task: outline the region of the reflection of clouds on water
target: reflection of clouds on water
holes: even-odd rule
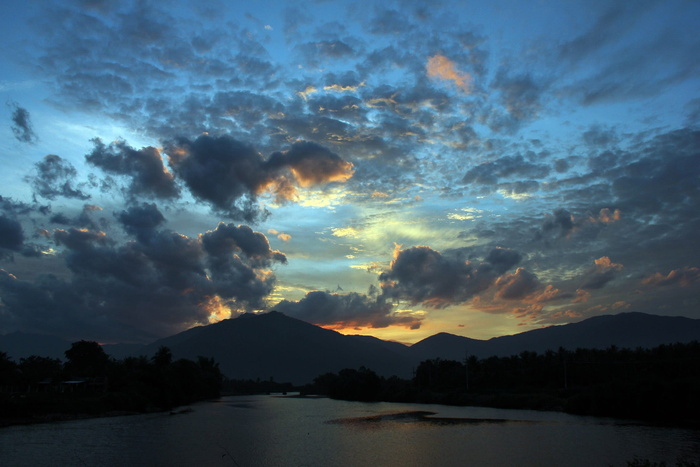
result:
[[[255,408],[252,402],[237,402],[239,403],[235,403],[225,404],[229,407],[236,408],[240,408],[251,409]]]
[[[450,417],[432,417],[438,413],[429,411],[408,411],[404,412],[390,413],[370,416],[335,419],[325,422],[331,424],[349,425],[357,427],[379,427],[382,425],[386,426],[397,423],[424,423],[432,425],[451,425],[474,424],[474,425],[487,424],[536,423],[541,422],[529,420],[520,420],[489,418],[472,418]]]

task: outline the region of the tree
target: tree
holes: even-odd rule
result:
[[[152,359],[153,363],[159,368],[164,368],[171,364],[173,360],[173,356],[171,350],[167,347],[161,345],[155,354]]]
[[[22,374],[24,381],[31,385],[35,385],[44,380],[53,380],[58,378],[63,367],[60,360],[47,357],[33,355],[26,358],[20,358],[19,369]]]
[[[19,378],[19,372],[16,363],[10,359],[6,352],[0,352],[0,386],[16,384]]]
[[[103,376],[106,370],[109,358],[102,348],[97,342],[82,340],[71,344],[71,348],[65,351],[67,362],[66,368],[69,374],[73,376]]]

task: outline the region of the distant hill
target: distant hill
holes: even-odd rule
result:
[[[437,358],[462,361],[466,355],[480,357],[515,355],[524,351],[543,352],[550,349],[605,348],[615,345],[619,348],[651,348],[662,344],[700,340],[700,320],[681,317],[667,317],[633,312],[595,317],[576,323],[549,327],[487,340],[478,340],[441,332],[410,346],[381,340],[370,336],[343,335],[276,312],[262,314],[244,314],[237,318],[191,329],[145,346],[116,344],[103,347],[110,356],[120,358],[130,355],[153,355],[161,345],[169,347],[176,358],[214,357],[224,374],[230,378],[270,380],[300,384],[310,382],[320,374],[364,366],[384,376],[411,377],[413,369],[423,360]],[[14,360],[31,355],[49,356],[62,359],[71,342],[44,335],[13,333],[0,337],[0,351],[7,352]]]
[[[700,320],[681,317],[669,317],[633,312],[614,315],[606,315],[589,318],[581,322],[533,330],[513,335],[498,337],[487,340],[476,340],[445,333],[436,334],[412,345],[409,350],[415,360],[421,361],[429,358],[464,359],[466,353],[481,358],[491,356],[506,356],[520,353],[524,351],[544,352],[548,350],[556,350],[560,347],[571,350],[578,348],[606,348],[614,345],[620,348],[651,348],[662,344],[700,340]]]
[[[267,380],[271,378],[278,382],[307,383],[320,374],[365,366],[382,375],[390,376],[395,374],[404,377],[410,377],[412,366],[410,358],[401,344],[389,343],[372,337],[343,335],[276,312],[256,315],[244,314],[237,318],[223,321],[210,325],[191,329],[177,335],[157,341],[146,347],[145,352],[151,356],[161,345],[170,348],[175,358],[187,358],[194,359],[198,356],[214,357],[225,375],[231,378]]]

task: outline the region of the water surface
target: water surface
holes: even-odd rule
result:
[[[333,466],[506,466],[625,466],[627,461],[637,457],[674,464],[677,459],[700,461],[700,431],[651,426],[610,419],[574,416],[560,413],[468,407],[452,407],[424,404],[364,403],[324,399],[254,396],[250,397],[226,397],[217,401],[192,405],[192,411],[175,415],[151,414],[0,428],[0,466],[54,466],[58,465],[97,466]]]

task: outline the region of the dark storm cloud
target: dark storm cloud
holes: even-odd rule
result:
[[[540,284],[537,276],[529,272],[522,268],[518,268],[513,274],[505,274],[497,279],[494,286],[497,290],[495,297],[508,300],[517,300],[522,299],[534,292]]]
[[[12,122],[11,129],[16,139],[21,142],[32,144],[36,142],[38,138],[33,129],[29,113],[25,108],[20,107],[17,103],[13,102],[8,104],[12,109],[12,116],[11,118]]]
[[[303,186],[317,185],[331,181],[344,181],[351,178],[354,166],[326,148],[315,143],[305,141],[294,143],[288,151],[273,153],[267,161],[267,167],[274,171],[287,167],[291,170],[299,183]]]
[[[169,163],[178,177],[182,179],[191,193],[200,200],[207,202],[217,211],[226,214],[232,218],[252,222],[266,215],[256,203],[257,194],[272,181],[269,173],[264,169],[262,156],[251,146],[226,136],[216,138],[204,135],[193,141],[183,138],[168,144],[165,151],[168,155]]]
[[[25,177],[25,181],[29,182],[33,189],[34,193],[48,199],[53,200],[58,196],[83,200],[89,199],[90,195],[84,192],[80,189],[74,186],[74,182],[77,176],[77,171],[71,163],[57,155],[46,155],[41,161],[36,163],[34,167],[35,174]]]
[[[97,216],[95,215],[103,210],[98,206],[90,204],[85,204],[80,211],[80,213],[72,217],[62,212],[59,212],[51,215],[48,219],[51,223],[81,228],[87,228],[95,230],[103,229],[108,227],[110,223],[106,217],[102,216]]]
[[[144,203],[139,206],[132,206],[116,215],[126,232],[134,236],[143,242],[161,225],[165,222],[165,218],[154,203]]]
[[[570,212],[563,208],[559,208],[553,211],[552,215],[547,217],[542,225],[541,233],[547,235],[545,234],[555,233],[559,237],[565,237],[569,235],[576,226],[574,219]]]
[[[358,327],[381,328],[398,325],[417,330],[421,324],[421,319],[413,316],[402,316],[398,313],[393,312],[393,306],[389,303],[385,303],[381,299],[369,297],[358,293],[340,294],[318,291],[314,291],[306,294],[304,298],[297,302],[283,300],[273,307],[288,315],[317,325],[344,328]]]
[[[94,146],[93,151],[85,156],[87,162],[99,168],[109,174],[126,176],[131,179],[126,191],[129,196],[153,196],[163,199],[178,197],[178,190],[173,176],[165,167],[159,150],[153,147],[147,147],[137,150],[131,147],[125,141],[117,141],[106,145],[97,137],[93,140]]]
[[[381,274],[379,278],[384,296],[388,299],[406,299],[413,303],[421,303],[435,308],[439,308],[464,302],[476,294],[488,288],[497,277],[493,267],[486,263],[477,264],[457,258],[447,257],[427,246],[421,246],[397,251],[388,271]]]
[[[257,267],[268,267],[274,262],[286,264],[287,260],[285,255],[276,250],[271,250],[268,240],[264,234],[252,230],[249,226],[220,223],[215,230],[202,234],[201,239],[205,251],[214,258],[228,258],[234,254],[242,254],[253,264]]]
[[[16,201],[9,197],[0,195],[0,211],[8,214],[17,215],[22,215],[27,214],[34,210],[34,207],[26,203],[20,201]]]
[[[614,279],[623,268],[622,264],[613,263],[608,257],[602,257],[595,260],[595,267],[588,270],[583,277],[583,282],[579,288],[585,290],[600,289],[602,288],[607,284]]]
[[[494,269],[497,273],[502,274],[520,262],[522,258],[521,254],[514,250],[498,247],[493,249],[492,249],[486,257],[485,260],[492,265]]]
[[[21,224],[17,221],[3,215],[0,215],[0,256],[2,256],[2,250],[5,249],[14,251],[18,251],[22,248],[24,240],[24,233]]]
[[[161,223],[158,209],[153,205],[143,204],[119,213],[118,217],[127,231],[136,235],[136,241],[119,244],[102,231],[71,228],[55,230],[53,237],[71,274],[68,280],[45,275],[40,276],[33,282],[20,280],[4,272],[0,277],[0,293],[3,297],[4,311],[0,320],[5,325],[17,329],[49,330],[71,338],[150,340],[177,332],[197,324],[207,324],[211,314],[220,313],[222,308],[237,310],[261,309],[265,306],[264,299],[272,292],[276,278],[272,272],[262,268],[287,261],[282,253],[270,249],[265,236],[248,228],[221,225],[214,231],[192,238],[167,230],[156,230]]]
[[[344,181],[352,176],[352,164],[341,159],[338,155],[318,144],[304,141],[294,143],[288,151],[273,153],[267,161],[254,147],[227,136],[215,137],[204,135],[193,141],[183,138],[170,143],[166,147],[170,165],[195,197],[210,204],[215,210],[236,219],[255,221],[267,215],[257,203],[258,195],[268,189],[275,193],[278,202],[288,201],[296,192],[294,182],[304,187],[337,181]]]

